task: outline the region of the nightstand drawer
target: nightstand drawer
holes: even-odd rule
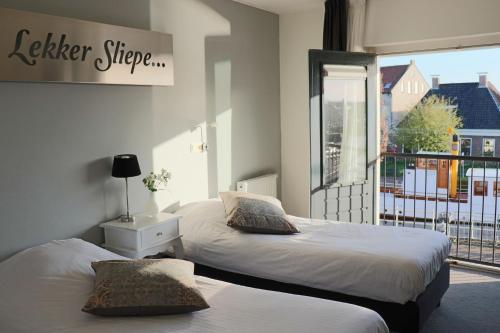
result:
[[[114,228],[110,229],[105,229],[105,236],[106,246],[116,248],[124,248],[133,250],[137,250],[140,248],[140,244],[138,242],[137,233],[131,230]]]
[[[157,244],[171,240],[179,235],[178,230],[178,223],[165,223],[163,224],[149,228],[141,232],[142,248],[147,248],[153,246]]]
[[[104,228],[105,236],[105,240],[104,247],[121,255],[131,258],[142,258],[148,255],[153,255],[168,250],[168,248],[173,247],[177,258],[183,258],[183,248],[181,239],[179,233],[179,216],[167,213],[149,214],[146,213],[137,215],[135,222],[121,222],[118,220],[102,223],[100,227]]]

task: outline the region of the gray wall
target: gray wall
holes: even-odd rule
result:
[[[96,226],[102,221],[115,217],[123,211],[123,182],[110,177],[111,156],[120,153],[138,153],[143,173],[164,168],[174,173],[172,182],[160,198],[163,207],[215,196],[218,191],[234,187],[235,181],[264,172],[278,172],[280,167],[279,42],[278,16],[226,0],[95,0],[79,1],[57,0],[0,0],[0,6],[170,33],[174,34],[175,87],[152,87],[29,83],[0,83],[0,151],[2,155],[0,166],[0,260],[19,250],[54,239],[78,237],[97,243],[102,242],[102,231]],[[130,180],[132,209],[139,212],[147,201],[147,193],[138,177]],[[190,144],[200,142],[198,125],[203,128],[211,149],[207,154],[190,153]],[[218,127],[205,126],[216,121]]]

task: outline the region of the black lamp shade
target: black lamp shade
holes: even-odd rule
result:
[[[122,155],[118,155],[114,157],[113,165],[112,170],[112,176],[116,178],[125,178],[139,176],[141,172],[137,157],[136,155],[128,154],[124,154]]]

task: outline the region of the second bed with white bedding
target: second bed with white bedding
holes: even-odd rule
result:
[[[415,301],[417,297],[435,277],[449,254],[450,242],[446,236],[437,232],[419,229],[388,227],[333,222],[292,217],[293,221],[302,232],[298,235],[270,235],[242,233],[227,226],[223,203],[219,200],[208,200],[183,206],[175,213],[183,216],[180,226],[186,257],[196,263],[227,271],[283,282],[290,283],[382,301],[404,304],[409,301]]]
[[[126,259],[108,251],[80,240],[74,240],[54,241],[22,252],[0,264],[0,333],[94,333],[98,332],[119,333],[232,333],[236,332],[247,333],[255,332],[266,333],[284,332],[381,333],[389,333],[385,323],[377,313],[362,307],[337,302],[243,287],[202,277],[196,277],[197,286],[209,304],[211,308],[196,313],[148,317],[98,317],[80,311],[93,290],[94,273],[91,267],[91,261]]]

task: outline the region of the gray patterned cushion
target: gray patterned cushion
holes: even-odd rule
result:
[[[97,315],[110,316],[136,316],[174,314],[202,310],[209,307],[201,294],[198,290],[194,278],[194,265],[190,262],[172,259],[162,260],[118,260],[93,262],[92,267],[96,273],[94,291],[82,311]]]
[[[290,220],[284,211],[279,200],[275,198],[261,195],[241,192],[222,192],[220,195],[224,203],[225,209],[228,216],[227,225],[239,230],[250,233],[275,234],[292,234],[300,232]]]

